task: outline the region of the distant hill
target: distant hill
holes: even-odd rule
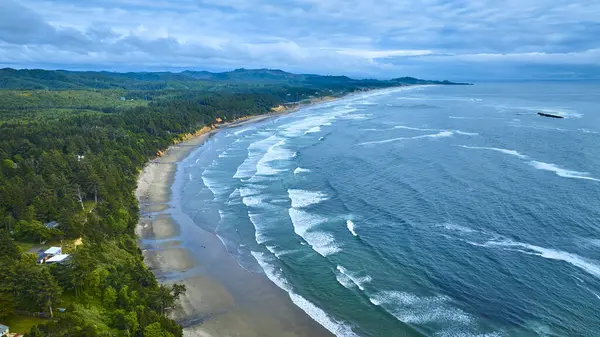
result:
[[[41,89],[46,90],[103,89],[149,90],[172,89],[198,89],[218,85],[281,85],[299,87],[324,88],[330,89],[351,87],[360,88],[386,87],[393,86],[425,84],[458,85],[465,84],[446,81],[423,80],[410,77],[405,77],[388,80],[364,79],[359,80],[343,76],[326,76],[310,74],[294,74],[275,69],[237,69],[232,71],[215,73],[206,71],[184,71],[179,73],[163,72],[135,72],[121,73],[102,71],[74,71],[29,69],[17,70],[9,68],[0,69],[0,89]]]

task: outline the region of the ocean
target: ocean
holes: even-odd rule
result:
[[[242,268],[265,277],[287,292],[294,303],[336,336],[596,336],[600,334],[600,112],[600,85],[589,83],[546,83],[486,83],[473,86],[425,86],[387,89],[353,95],[252,124],[222,130],[178,165],[181,179],[174,192],[182,210],[200,228],[215,233]],[[537,111],[561,115],[564,120],[537,116]]]

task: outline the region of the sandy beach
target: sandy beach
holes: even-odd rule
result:
[[[216,128],[206,128],[183,142],[173,146],[149,163],[139,175],[136,193],[140,208],[140,221],[136,229],[146,262],[161,283],[184,283],[188,290],[169,314],[184,327],[184,336],[218,337],[231,336],[269,337],[332,336],[330,332],[314,321],[291,301],[288,294],[269,281],[265,275],[250,272],[240,267],[215,234],[203,230],[178,210],[171,191],[176,178],[178,163],[213,136],[221,128],[236,127],[246,123],[257,122],[280,114],[282,112],[249,118]]]

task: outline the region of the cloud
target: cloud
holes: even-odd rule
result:
[[[506,77],[521,74],[527,66],[574,66],[576,72],[599,68],[600,32],[600,3],[578,0],[425,0],[419,2],[404,0],[381,0],[369,2],[357,0],[224,0],[90,0],[83,2],[76,0],[2,0],[0,10],[0,65],[24,67],[103,68],[116,70],[225,69],[240,67],[262,67],[281,68],[292,71],[387,77],[409,75],[440,78],[446,76],[468,78],[479,65],[487,63],[504,70]],[[492,74],[503,73],[496,69]]]

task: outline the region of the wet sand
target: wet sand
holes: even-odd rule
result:
[[[204,132],[170,148],[161,156],[151,161],[139,175],[136,193],[140,208],[140,221],[136,229],[146,262],[161,283],[182,283],[186,285],[187,291],[170,313],[171,317],[184,327],[184,336],[215,337],[237,336],[260,337],[308,337],[333,336],[330,332],[317,323],[293,303],[287,293],[279,288],[263,275],[250,272],[240,267],[215,234],[202,229],[179,209],[177,197],[172,194],[177,173],[177,164],[197,148],[209,140],[219,130],[206,128]],[[224,127],[233,127],[270,118],[279,114],[270,114],[236,122]]]

